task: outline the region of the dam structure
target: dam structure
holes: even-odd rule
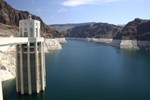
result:
[[[27,42],[21,43],[16,45],[16,89],[18,93],[24,94],[28,94],[39,93],[40,91],[44,91],[46,86],[46,80],[45,65],[45,61],[44,44],[44,38],[40,37],[40,21],[36,20],[33,20],[30,15],[29,18],[29,19],[20,20],[19,23],[19,31],[20,37],[25,37],[23,38],[27,39]]]

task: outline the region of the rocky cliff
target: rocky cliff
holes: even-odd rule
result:
[[[129,40],[137,40],[146,41],[150,41],[150,20],[144,20],[137,18],[136,19],[130,22],[126,25],[125,26],[121,31],[116,34],[116,36],[114,36],[114,39],[118,39]]]
[[[45,44],[44,42],[45,48],[45,52],[48,52],[54,50],[58,50],[62,49],[61,43],[62,45],[62,43],[66,43],[67,42],[65,38],[57,38],[53,39],[45,39]]]
[[[15,63],[16,61],[15,56],[16,58],[15,53],[16,55],[15,50],[15,46],[5,46],[3,47],[4,46],[0,47],[0,70],[1,80],[3,81],[8,80],[14,78],[15,78],[15,68],[16,70],[15,66],[16,64]]]
[[[122,27],[106,23],[91,23],[93,24],[88,24],[75,27],[70,30],[68,30],[66,35],[65,36],[69,37],[73,37],[88,38],[93,38],[91,37],[98,38],[113,38],[122,28]]]
[[[66,34],[68,30],[70,30],[75,27],[85,25],[95,23],[93,22],[89,23],[83,23],[71,24],[72,23],[68,24],[57,24],[49,25],[50,27],[55,29],[60,32],[64,34]]]
[[[55,24],[53,25],[49,25],[50,27],[55,29],[60,32],[65,34],[69,28],[70,29],[71,29],[79,25],[80,24]]]
[[[4,24],[5,25],[9,26],[8,30],[11,26],[11,29],[17,30],[16,32],[17,32],[17,34],[11,34],[12,35],[17,36],[17,35],[18,33],[17,31],[18,31],[18,27],[17,27],[19,24],[19,20],[23,19],[27,19],[29,14],[31,14],[27,11],[25,11],[17,10],[12,7],[6,2],[2,0],[0,0],[0,23]],[[40,21],[41,23],[41,35],[45,37],[62,37],[62,34],[61,34],[57,31],[51,28],[42,21],[41,18],[35,15],[32,15],[32,18]],[[2,32],[0,33],[4,33],[3,36],[5,36],[5,33],[6,32]],[[0,27],[1,30],[4,30],[2,29],[4,28]]]

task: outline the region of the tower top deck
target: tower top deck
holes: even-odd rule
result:
[[[34,19],[33,20],[31,15],[30,14],[28,18],[29,19],[24,19],[19,21],[19,32],[21,37],[26,37],[33,38],[40,37],[40,21]]]

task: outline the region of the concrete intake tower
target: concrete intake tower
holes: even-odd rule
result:
[[[43,90],[44,92],[46,85],[46,81],[45,64],[45,60],[44,43],[44,38],[40,37],[40,21],[36,20],[33,20],[30,15],[29,18],[30,19],[20,20],[19,23],[19,33],[21,37],[28,37],[28,42],[23,44],[18,44],[16,47],[16,91],[22,94],[27,94],[38,93]]]

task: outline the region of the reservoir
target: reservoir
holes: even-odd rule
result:
[[[100,43],[97,43],[79,40],[73,40],[69,39],[67,42],[62,45],[63,50],[53,51],[46,53],[46,84],[46,91],[39,94],[35,94],[31,96],[25,95],[21,96],[16,93],[15,84],[15,79],[3,82],[3,88],[4,100],[150,100],[150,52],[141,50],[128,50],[116,48],[111,46]]]

